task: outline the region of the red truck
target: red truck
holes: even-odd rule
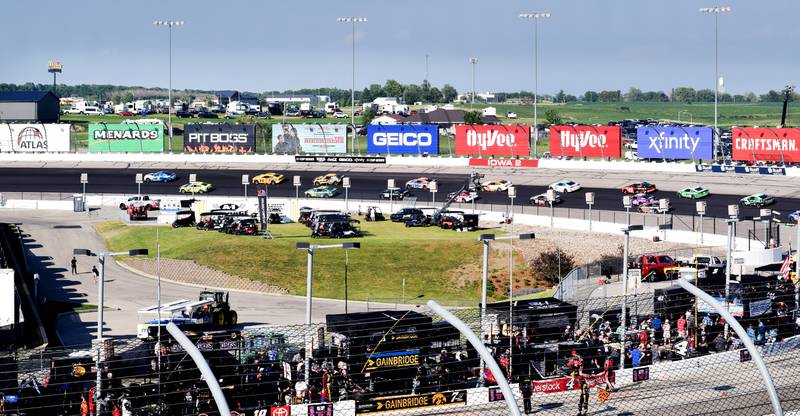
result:
[[[669,256],[665,255],[646,255],[640,257],[638,261],[633,262],[630,266],[632,268],[637,268],[641,270],[642,280],[653,282],[659,279],[666,279],[671,274],[668,269],[679,267],[679,264]]]

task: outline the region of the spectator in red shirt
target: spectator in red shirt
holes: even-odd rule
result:
[[[678,333],[680,337],[685,338],[687,337],[686,330],[687,326],[687,322],[684,316],[682,315],[681,315],[677,322],[677,327]]]

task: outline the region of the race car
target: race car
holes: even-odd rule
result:
[[[787,218],[789,222],[797,224],[800,219],[800,210],[796,210],[798,211],[794,211],[788,214]]]
[[[649,205],[656,201],[655,196],[641,193],[643,194],[634,195],[631,199],[631,202],[633,206]]]
[[[157,172],[148,173],[143,176],[144,182],[170,182],[175,180],[176,176],[175,172],[169,171],[155,171]]]
[[[481,184],[481,190],[488,192],[504,192],[508,190],[508,188],[512,186],[512,183],[509,181],[500,179],[502,180],[496,180],[486,181]]]
[[[337,195],[339,191],[337,188],[330,186],[319,186],[307,190],[303,193],[306,197],[317,198],[331,198]]]
[[[389,189],[385,189],[379,196],[382,200],[383,199],[401,200],[410,195],[410,193],[405,189],[399,188],[393,188]]]
[[[530,204],[538,206],[547,206],[551,203],[548,200],[546,192],[542,194],[538,194],[530,198]],[[554,199],[552,202],[553,204],[557,204],[562,202],[562,200],[558,194],[556,194]]]
[[[581,185],[571,180],[561,180],[563,181],[556,182],[549,185],[549,189],[552,189],[560,193],[568,193],[575,192],[581,189]]]
[[[149,196],[144,195],[142,196],[133,196],[128,198],[126,202],[120,203],[119,207],[121,211],[122,210],[127,210],[129,206],[143,206],[149,210],[158,210],[160,206],[160,200],[151,200]]]
[[[773,197],[763,193],[761,194],[756,194],[750,195],[745,197],[740,200],[740,204],[745,206],[754,207],[758,208],[773,204],[776,201]]]
[[[325,185],[330,186],[334,186],[338,185],[342,182],[342,178],[335,173],[327,173],[327,174],[315,177],[313,181],[313,185],[317,187]]]
[[[638,210],[643,213],[663,213],[668,212],[672,210],[671,204],[669,203],[667,204],[667,208],[663,210],[660,207],[660,202],[654,199],[650,202],[645,204],[638,205]]]
[[[421,177],[407,181],[405,185],[406,189],[419,189],[426,190],[430,188],[430,184],[436,180],[426,177]]]
[[[658,190],[655,185],[648,182],[640,182],[638,183],[633,183],[622,188],[622,193],[626,194],[654,193]]]
[[[264,173],[254,176],[252,180],[252,184],[275,185],[280,183],[285,180],[285,176],[274,172],[267,172],[269,173]]]
[[[680,189],[677,193],[680,198],[697,199],[703,198],[710,195],[709,189],[699,186],[695,187]]]
[[[479,198],[478,193],[473,191],[461,191],[458,195],[454,192],[448,194],[448,198],[453,198],[454,202],[463,203],[469,203],[474,201]]]
[[[200,193],[206,193],[210,191],[214,188],[212,184],[204,182],[191,182],[180,186],[178,191],[181,193],[193,193],[191,194]]]

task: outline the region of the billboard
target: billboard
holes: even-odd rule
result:
[[[164,147],[163,138],[163,126],[158,124],[101,124],[89,124],[88,131],[88,148],[89,152],[162,152]]]
[[[0,124],[0,152],[70,152],[70,124]]]
[[[277,124],[272,125],[272,151],[277,154],[301,154],[324,153],[346,153],[346,125],[342,124]]]
[[[521,126],[463,125],[457,125],[456,130],[456,154],[471,156],[530,156],[530,128]]]
[[[184,151],[188,153],[213,153],[238,154],[255,153],[255,125],[249,124],[186,124],[184,131]]]
[[[434,125],[368,125],[367,130],[367,152],[370,154],[430,154],[438,154],[438,127]]]
[[[550,151],[552,156],[597,157],[606,157],[617,158],[621,157],[621,130],[619,126],[595,126],[578,125],[574,126],[550,126]]]
[[[713,159],[713,130],[708,127],[652,126],[654,127],[637,127],[637,154],[640,158],[651,159]]]
[[[793,163],[800,163],[800,128],[732,128],[732,159],[740,161],[769,161]]]

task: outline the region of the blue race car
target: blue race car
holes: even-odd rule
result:
[[[798,224],[798,220],[800,219],[800,210],[796,210],[798,211],[794,211],[788,214],[788,218],[789,222],[796,224]]]
[[[169,171],[157,171],[144,175],[143,180],[146,182],[170,182],[175,180],[177,176],[176,176],[175,172]]]

